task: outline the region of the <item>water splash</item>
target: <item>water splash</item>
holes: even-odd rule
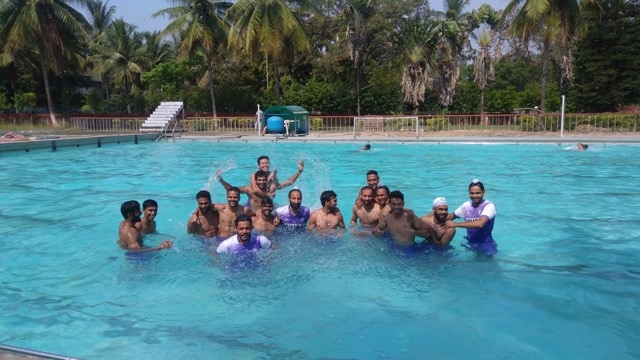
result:
[[[208,191],[213,194],[215,189],[219,184],[218,180],[217,175],[220,176],[229,171],[237,167],[237,165],[234,159],[225,159],[227,160],[215,161],[210,165],[208,178],[203,185],[203,189]]]

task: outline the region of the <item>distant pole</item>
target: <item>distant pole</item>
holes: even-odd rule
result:
[[[562,95],[562,99],[561,114],[561,122],[560,137],[563,138],[564,128],[564,124],[565,106],[565,95]]]

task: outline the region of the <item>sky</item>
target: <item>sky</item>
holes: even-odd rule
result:
[[[163,17],[153,18],[151,15],[159,10],[171,7],[171,3],[166,0],[109,0],[109,5],[116,7],[116,18],[122,18],[127,22],[136,26],[138,31],[146,31],[163,30],[168,23],[168,19]],[[508,0],[470,0],[470,6],[465,10],[469,11],[473,9],[477,9],[481,4],[486,3],[490,5],[495,9],[503,9],[506,5]],[[443,4],[443,0],[430,0],[431,7],[436,10],[442,10]]]

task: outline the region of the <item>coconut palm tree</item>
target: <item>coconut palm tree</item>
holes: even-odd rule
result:
[[[101,73],[106,74],[115,80],[116,84],[122,85],[127,105],[127,112],[131,114],[131,93],[134,86],[140,86],[141,82],[141,76],[145,68],[150,68],[151,60],[147,55],[143,34],[135,31],[135,26],[127,23],[121,19],[116,19],[104,32],[94,47],[95,55],[92,56],[97,64],[96,69]]]
[[[113,22],[116,10],[116,6],[109,6],[109,1],[104,2],[101,0],[87,0],[87,9],[90,17],[91,33],[91,40],[93,40],[100,36]]]
[[[401,85],[404,96],[404,103],[411,104],[414,108],[414,113],[417,113],[418,106],[424,99],[427,88],[432,88],[433,84],[433,80],[432,76],[434,72],[435,60],[434,51],[437,41],[435,28],[437,23],[433,21],[424,21],[420,19],[407,21],[399,33],[400,38],[396,41],[403,50],[406,61],[403,71]]]
[[[484,98],[486,86],[495,79],[495,64],[501,56],[501,50],[494,32],[488,28],[483,28],[476,37],[479,45],[474,61],[474,80],[481,91],[481,99],[480,110],[481,114],[484,113]],[[495,45],[495,48],[491,48]]]
[[[49,80],[49,71],[60,72],[66,61],[76,57],[80,51],[82,41],[86,34],[85,29],[90,25],[81,13],[69,4],[85,4],[82,0],[5,0],[0,3],[0,44],[4,48],[13,44],[22,44],[37,53],[38,66],[43,76],[45,90],[51,123],[57,125]]]
[[[161,35],[171,35],[182,38],[178,51],[179,57],[191,56],[200,51],[206,59],[208,82],[211,100],[213,117],[217,117],[213,67],[213,63],[216,52],[223,50],[228,34],[229,26],[223,19],[223,14],[233,3],[215,0],[170,0],[174,7],[161,10],[154,14],[153,17],[168,16],[171,21],[163,31]]]
[[[598,0],[511,0],[507,5],[503,13],[503,21],[509,24],[509,30],[512,35],[520,37],[527,43],[534,35],[541,36],[543,41],[542,58],[541,110],[545,111],[545,105],[548,59],[551,47],[555,46],[561,49],[561,59],[560,63],[561,75],[560,87],[562,92],[566,91],[573,76],[570,43],[585,30],[585,24],[582,13],[582,7],[598,8]]]
[[[253,59],[257,59],[259,54],[263,53],[271,59],[274,71],[276,99],[278,105],[281,98],[280,75],[280,68],[293,59],[297,53],[310,52],[310,45],[301,23],[290,7],[282,0],[239,0],[226,12],[226,17],[232,24],[229,35],[229,48],[247,54]]]

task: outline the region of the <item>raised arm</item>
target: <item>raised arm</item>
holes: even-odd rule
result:
[[[291,185],[297,180],[304,170],[304,161],[300,160],[298,164],[298,168],[297,172],[288,179],[285,181],[281,183],[277,182],[277,178],[275,179],[276,181],[275,185],[278,190]]]

